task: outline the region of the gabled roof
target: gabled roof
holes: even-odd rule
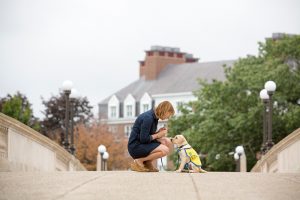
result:
[[[169,65],[161,72],[156,80],[145,80],[143,76],[138,80],[132,83],[115,93],[114,93],[120,101],[123,101],[129,93],[133,95],[138,101],[146,91],[151,95],[158,94],[176,93],[187,92],[191,92],[197,90],[200,86],[197,79],[204,79],[211,83],[213,79],[222,81],[225,80],[225,75],[223,65],[232,66],[235,60],[228,60],[226,61],[209,62],[199,63],[187,63],[183,64]],[[107,104],[107,103],[111,96],[101,101],[100,104]]]

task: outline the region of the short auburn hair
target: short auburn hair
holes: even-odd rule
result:
[[[167,112],[171,113],[171,115],[174,115],[175,112],[173,107],[171,103],[168,101],[164,101],[162,102],[156,107],[155,112],[156,116],[159,118],[161,118],[166,115]]]

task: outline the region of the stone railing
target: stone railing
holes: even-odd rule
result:
[[[20,122],[12,118],[0,113],[0,171],[82,171],[86,170],[83,166],[74,156],[69,153],[55,142]]]
[[[300,128],[299,128],[293,132],[286,137],[277,144],[272,147],[270,151],[261,158],[252,169],[251,172],[293,172],[300,173]]]

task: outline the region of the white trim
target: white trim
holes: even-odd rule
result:
[[[140,113],[142,113],[150,109],[152,105],[152,99],[150,95],[149,95],[146,91],[142,97],[141,96],[140,103]],[[144,110],[143,107],[144,109],[144,105],[148,105],[148,109]]]
[[[133,124],[135,122],[136,118],[132,118],[128,119],[129,118],[123,119],[125,118],[121,118],[117,119],[107,119],[109,120],[105,119],[101,119],[100,121],[101,123],[105,123],[109,125],[118,124]]]
[[[189,95],[193,95],[193,92],[183,92],[179,93],[169,93],[157,94],[153,94],[152,97],[169,97],[180,96]]]
[[[129,118],[123,119],[125,118],[120,118],[118,119],[108,119],[110,120],[105,119],[101,119],[100,121],[101,123],[105,123],[109,125],[118,124],[134,124],[134,123],[136,119],[137,118],[133,118],[127,119]],[[160,120],[159,119],[158,124],[165,124],[169,121],[167,120]]]

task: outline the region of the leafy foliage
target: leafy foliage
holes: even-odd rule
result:
[[[53,96],[48,100],[43,99],[42,103],[46,108],[43,113],[45,116],[44,120],[41,122],[42,126],[42,133],[60,143],[63,141],[63,135],[65,127],[65,122],[66,102],[65,97],[63,93],[58,96]],[[87,123],[93,116],[91,111],[92,107],[89,104],[88,98],[84,97],[85,98],[75,99],[73,104],[74,116],[74,127],[78,122]]]
[[[95,123],[88,127],[82,124],[78,125],[78,135],[76,139],[76,156],[85,167],[89,170],[96,170],[96,164],[97,160],[96,160],[98,152],[98,146],[101,144],[105,145],[109,154],[108,165],[108,170],[126,170],[129,168],[129,164],[131,159],[128,155],[127,150],[127,138],[123,135],[113,134],[109,132],[106,125],[99,125]]]
[[[256,162],[256,155],[259,151],[262,143],[262,117],[263,105],[259,97],[259,91],[264,88],[264,83],[269,80],[273,80],[277,86],[276,92],[273,96],[274,103],[273,116],[273,141],[276,143],[300,126],[300,108],[299,103],[300,95],[300,36],[287,37],[277,40],[269,39],[264,43],[259,43],[259,55],[241,58],[235,62],[233,67],[228,66],[224,66],[224,70],[226,75],[227,80],[223,82],[214,80],[211,84],[199,79],[201,89],[195,92],[198,101],[191,102],[181,108],[183,115],[170,120],[170,133],[173,135],[182,133],[187,137],[191,144],[198,152],[207,155],[204,162],[208,170],[225,171],[233,171],[235,167],[233,156],[228,154],[234,151],[235,147],[239,145],[244,145],[247,158],[248,170],[250,170]],[[216,154],[220,154],[220,158],[216,159]]]
[[[13,96],[9,94],[5,97],[0,99],[0,111],[5,114],[13,118],[14,118],[23,123],[38,131],[40,130],[40,126],[39,122],[37,118],[33,116],[33,111],[31,107],[31,105],[29,101],[25,95],[20,93],[21,92],[18,92]]]

